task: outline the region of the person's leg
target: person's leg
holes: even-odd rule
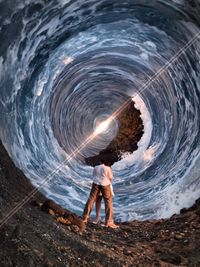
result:
[[[99,190],[99,185],[93,183],[92,186],[90,193],[90,195],[85,206],[83,213],[83,221],[87,222],[89,218],[90,214],[92,210],[93,206],[98,194],[99,194],[100,188]]]
[[[118,227],[115,223],[114,225],[113,216],[113,211],[112,198],[112,194],[111,190],[110,185],[106,186],[103,186],[100,188],[102,192],[103,197],[105,202],[105,214],[106,216],[105,221],[105,225],[113,228],[118,228]]]
[[[102,193],[100,192],[97,197],[96,202],[96,216],[94,222],[97,223],[100,221],[100,215],[101,205],[102,197]]]
[[[111,192],[110,185],[106,186],[103,186],[101,187],[102,193],[105,203],[105,224],[112,222],[113,222],[113,213],[112,200],[112,196]]]

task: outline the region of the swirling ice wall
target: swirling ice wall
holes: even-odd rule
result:
[[[89,193],[93,168],[84,164],[84,157],[96,155],[111,142],[118,132],[119,122],[114,118],[108,129],[83,146],[85,141],[95,129],[98,123],[111,116],[131,95],[136,108],[140,110],[144,128],[144,134],[139,142],[137,151],[131,154],[124,155],[123,159],[113,165],[115,195],[114,200],[115,217],[120,220],[147,219],[168,217],[182,208],[191,206],[200,195],[200,140],[199,136],[200,126],[200,38],[196,38],[182,53],[178,53],[200,31],[199,20],[199,1],[155,1],[79,0],[75,1],[65,0],[50,1],[40,0],[19,0],[17,1],[0,1],[0,126],[0,137],[14,162],[43,193],[65,207],[81,214]],[[167,67],[152,80],[163,66]],[[167,64],[175,55],[179,55],[176,59]],[[45,183],[41,182],[48,178]]]

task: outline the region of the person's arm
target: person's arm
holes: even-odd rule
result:
[[[115,195],[113,189],[112,183],[113,177],[113,175],[111,167],[109,167],[110,176],[110,180],[111,184],[110,185],[112,196],[114,196]]]

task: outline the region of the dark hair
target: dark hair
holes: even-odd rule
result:
[[[111,166],[110,162],[109,161],[109,160],[102,158],[100,160],[101,163],[106,165],[107,166]]]
[[[100,161],[101,163],[105,164],[105,159],[101,158]]]

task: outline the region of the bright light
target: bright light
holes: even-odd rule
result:
[[[109,125],[112,120],[113,119],[109,118],[108,119],[98,124],[97,125],[96,130],[95,128],[95,133],[96,135],[101,133],[107,130],[109,126]]]

